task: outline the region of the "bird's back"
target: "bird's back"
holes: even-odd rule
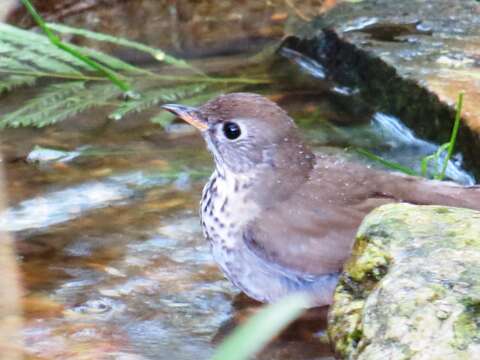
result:
[[[405,202],[426,205],[442,205],[462,207],[480,210],[480,187],[463,187],[453,183],[434,181],[382,171],[326,155],[319,155],[309,179],[286,199],[263,211],[247,230],[249,246],[258,256],[290,269],[316,275],[339,271],[350,254],[357,229],[364,217],[373,209],[384,204],[395,202]]]

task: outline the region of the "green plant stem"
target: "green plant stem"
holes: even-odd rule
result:
[[[455,120],[450,139],[448,147],[448,150],[446,158],[444,160],[443,166],[440,174],[435,178],[439,180],[444,179],[448,163],[453,154],[453,152],[457,137],[460,124],[461,116],[461,112],[463,104],[463,99],[464,93],[460,92],[458,96],[456,109]]]
[[[106,77],[99,77],[83,75],[79,75],[66,73],[53,73],[37,71],[33,71],[11,70],[6,70],[0,69],[0,73],[4,73],[18,75],[22,75],[38,77],[46,77],[66,79],[81,80],[89,81],[87,80],[96,81],[107,81]]]
[[[61,33],[74,34],[101,41],[113,43],[118,45],[135,49],[149,54],[157,60],[171,64],[177,67],[188,69],[200,75],[206,76],[202,71],[196,68],[187,62],[169,55],[162,50],[155,48],[136,42],[110,35],[95,32],[84,29],[76,28],[60,24],[48,23],[47,25],[49,28]]]
[[[153,75],[157,78],[164,80],[178,81],[195,82],[221,83],[240,84],[267,84],[271,82],[269,79],[264,79],[238,78],[233,78],[211,77],[179,76],[166,75],[157,74]]]
[[[416,176],[420,176],[417,172],[410,168],[394,162],[389,161],[381,157],[374,154],[367,150],[360,148],[352,148],[353,151],[357,152],[357,153],[377,162],[383,165],[388,168],[402,172],[408,175]]]
[[[44,32],[51,43],[66,52],[83,62],[106,77],[123,91],[127,92],[131,89],[129,84],[118,77],[115,72],[82,54],[64,43],[50,30],[43,19],[33,6],[29,0],[21,0],[22,3],[38,25]]]
[[[428,165],[430,161],[433,161],[434,165],[434,173],[433,177],[435,178],[439,175],[438,170],[438,161],[441,154],[449,147],[450,143],[444,143],[438,148],[436,152],[430,155],[424,157],[421,161],[421,172],[422,176],[427,177],[428,173]]]
[[[161,80],[180,82],[196,82],[200,83],[204,82],[211,83],[236,84],[266,84],[271,83],[269,79],[234,78],[205,77],[183,76],[164,75],[148,72],[149,75]],[[10,70],[4,70],[0,69],[0,72],[4,73],[42,77],[64,78],[69,79],[92,80],[103,80],[106,78],[91,76],[79,75],[64,73],[54,73],[34,71]]]

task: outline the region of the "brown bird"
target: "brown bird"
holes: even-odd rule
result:
[[[197,109],[180,105],[170,104],[162,106],[199,129],[214,157],[216,167],[204,189],[201,204],[201,221],[204,234],[210,245],[216,261],[230,280],[250,297],[263,302],[272,302],[292,292],[305,292],[313,296],[315,307],[330,304],[339,273],[351,250],[357,228],[367,213],[384,203],[407,202],[417,204],[435,204],[480,209],[480,187],[461,187],[453,183],[435,181],[378,170],[329,155],[313,153],[303,141],[292,119],[275,103],[259,95],[247,93],[233,93],[215,98]]]

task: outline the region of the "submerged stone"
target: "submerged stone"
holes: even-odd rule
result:
[[[390,204],[378,208],[365,218],[359,230],[351,259],[346,265],[334,297],[334,302],[329,315],[329,335],[336,352],[343,359],[480,359],[480,212],[465,209],[436,206],[418,206],[407,204]]]

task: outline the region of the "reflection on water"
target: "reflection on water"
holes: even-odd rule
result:
[[[126,187],[112,181],[107,181],[103,182],[89,182],[62,190],[57,191],[35,198],[23,201],[18,205],[7,210],[0,219],[0,227],[8,231],[18,231],[46,227],[72,219],[82,215],[82,213],[107,206],[112,205],[116,202],[123,200],[133,195],[132,191]]]

